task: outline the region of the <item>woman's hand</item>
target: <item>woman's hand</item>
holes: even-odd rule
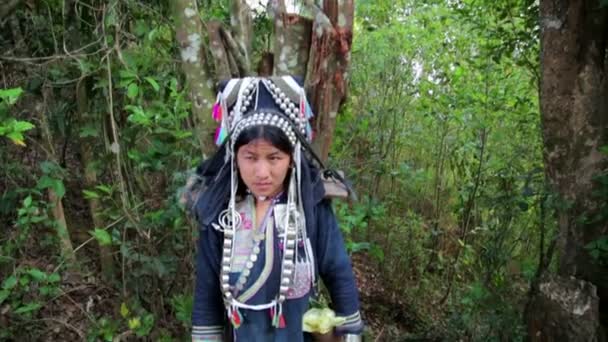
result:
[[[330,333],[323,334],[317,333],[313,333],[313,335],[314,341],[319,342],[342,342],[343,340],[342,336],[337,336],[332,333],[334,332],[328,332]]]

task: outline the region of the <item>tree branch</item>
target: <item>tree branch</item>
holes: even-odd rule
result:
[[[223,80],[231,78],[231,71],[229,58],[221,34],[221,22],[214,20],[208,22],[207,27],[210,49],[209,49],[213,57],[213,61],[215,69],[215,75],[217,80]]]
[[[250,70],[251,68],[251,57],[250,59],[251,49],[253,28],[252,24],[251,9],[245,0],[233,0],[231,10],[231,27],[234,37],[235,42],[238,46],[238,49],[244,57],[245,63],[245,69]]]
[[[242,53],[237,43],[230,32],[223,27],[220,27],[220,33],[226,45],[229,54],[231,54],[235,59],[237,63],[238,70],[241,77],[245,77],[251,75],[251,72],[247,58],[247,56]]]

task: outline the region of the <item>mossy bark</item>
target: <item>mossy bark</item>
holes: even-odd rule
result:
[[[179,46],[182,65],[182,69],[185,75],[192,103],[192,110],[196,125],[197,134],[203,155],[210,156],[215,150],[213,139],[215,124],[211,116],[212,107],[215,101],[215,94],[216,90],[214,79],[207,69],[203,47],[203,31],[196,0],[176,0],[174,4],[174,18],[176,30],[176,38]]]
[[[554,1],[544,0],[540,2],[541,42],[541,79],[540,102],[542,117],[546,174],[551,188],[563,205],[556,209],[559,234],[558,249],[559,275],[564,278],[572,277],[589,282],[595,286],[600,300],[599,310],[603,327],[607,328],[608,306],[608,268],[605,262],[590,253],[589,244],[608,235],[607,195],[602,180],[607,178],[608,156],[600,150],[608,143],[608,66],[606,62],[608,38],[608,9],[597,1],[586,0],[566,1]],[[537,323],[529,326],[531,339],[549,333],[551,317],[546,317],[547,324]]]

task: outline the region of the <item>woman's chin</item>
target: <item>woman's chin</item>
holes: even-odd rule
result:
[[[270,187],[258,187],[260,188],[253,189],[252,192],[257,198],[262,198],[260,197],[269,198],[276,196],[280,191],[273,189]]]

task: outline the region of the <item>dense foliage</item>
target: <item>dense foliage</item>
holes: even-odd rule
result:
[[[541,265],[550,263],[550,248],[554,227],[550,212],[559,205],[545,189],[538,107],[538,47],[535,3],[529,1],[357,1],[349,99],[340,114],[329,164],[346,172],[361,198],[355,203],[335,203],[354,260],[371,335],[392,340],[397,337],[478,340],[516,340],[524,338],[522,315],[530,283]],[[178,205],[178,197],[187,175],[202,159],[181,74],[170,5],[164,1],[46,1],[21,6],[0,21],[0,76],[0,222],[0,339],[107,340],[146,336],[154,340],[187,340],[192,298],[192,267],[196,229]],[[227,1],[199,1],[202,21],[212,18],[228,22]],[[259,38],[272,34],[270,22],[261,13],[253,23]],[[271,49],[263,38],[258,39],[254,56]]]

